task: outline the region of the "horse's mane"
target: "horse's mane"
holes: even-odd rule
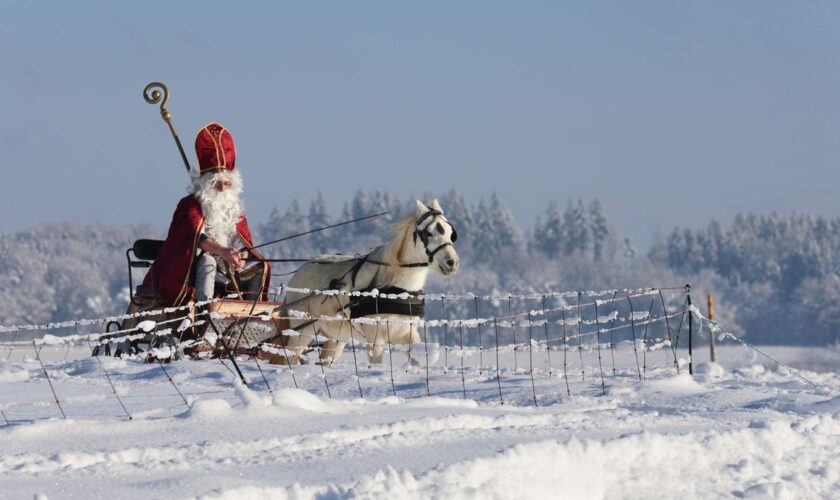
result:
[[[379,271],[381,277],[385,278],[385,282],[391,282],[397,273],[406,272],[406,268],[401,268],[399,264],[404,264],[407,262],[400,262],[400,255],[403,251],[405,245],[411,243],[416,221],[414,215],[412,214],[395,223],[392,227],[392,232],[393,236],[391,241],[382,247],[382,259],[390,265],[385,267]]]
[[[393,238],[391,242],[386,245],[386,259],[389,264],[400,264],[399,258],[404,246],[415,229],[415,217],[410,215],[395,223],[392,227],[392,232]]]

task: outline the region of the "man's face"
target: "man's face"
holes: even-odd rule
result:
[[[215,182],[213,186],[216,191],[220,192],[224,192],[231,187],[231,182],[228,180],[219,180]]]

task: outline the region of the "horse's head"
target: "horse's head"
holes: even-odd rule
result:
[[[414,234],[414,238],[422,244],[429,261],[430,266],[443,276],[451,275],[458,271],[459,263],[459,257],[452,244],[457,240],[457,233],[451,223],[447,220],[437,199],[428,207],[418,200],[415,215],[416,226]]]

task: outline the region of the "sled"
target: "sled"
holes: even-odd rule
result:
[[[283,343],[282,332],[290,327],[282,301],[258,301],[227,298],[220,299],[202,308],[197,308],[192,300],[186,303],[186,307],[167,312],[168,304],[164,304],[153,288],[142,285],[134,286],[133,270],[150,268],[164,241],[159,240],[139,239],[126,252],[128,268],[129,304],[126,315],[132,316],[119,322],[114,320],[105,327],[108,334],[100,338],[100,345],[95,346],[91,355],[133,356],[147,353],[147,360],[152,361],[163,358],[167,361],[178,358],[185,353],[194,357],[217,356],[227,353],[257,353],[261,343]],[[155,327],[150,331],[135,330],[144,320]]]

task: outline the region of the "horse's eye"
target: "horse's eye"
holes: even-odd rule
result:
[[[438,233],[442,235],[445,234],[445,231],[442,225],[438,222],[436,225],[436,229]]]
[[[452,227],[452,231],[450,239],[452,243],[456,242],[458,237],[457,231],[453,228]]]

